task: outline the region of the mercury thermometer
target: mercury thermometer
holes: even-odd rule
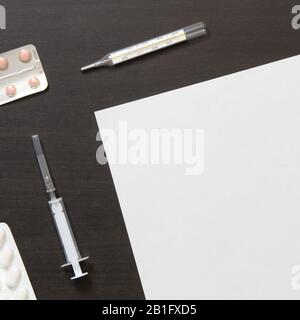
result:
[[[85,71],[93,68],[97,68],[103,66],[113,66],[133,59],[168,47],[172,46],[176,44],[190,40],[202,36],[206,36],[208,32],[206,25],[202,22],[197,23],[178,30],[172,32],[138,44],[110,53],[106,55],[101,59],[89,65],[82,67],[80,71]]]

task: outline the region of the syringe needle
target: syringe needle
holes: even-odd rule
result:
[[[37,158],[42,175],[46,189],[47,193],[51,193],[55,196],[54,192],[55,188],[50,174],[46,160],[44,154],[40,141],[39,136],[35,134],[32,138],[34,148]]]

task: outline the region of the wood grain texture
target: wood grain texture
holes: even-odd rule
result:
[[[100,0],[1,0],[7,11],[7,30],[0,32],[1,48],[3,52],[32,42],[37,47],[49,81],[49,88],[47,92],[26,98],[0,108],[0,188],[1,192],[0,221],[8,223],[14,234],[38,298],[43,299],[143,299],[144,295],[123,220],[117,197],[108,166],[98,166],[95,157],[98,144],[96,140],[97,128],[94,111],[224,75],[300,53],[300,31],[294,31],[291,27],[291,10],[296,1],[266,0]],[[90,261],[84,266],[91,276],[76,283],[69,281],[70,273],[59,269],[64,260],[49,211],[42,181],[31,144],[31,135],[37,133],[41,136],[50,168],[60,195],[64,197],[71,221],[83,255],[90,255]],[[109,52],[201,20],[205,21],[210,28],[210,37],[206,40],[198,40],[133,61],[115,68],[108,68],[82,74],[79,68]]]

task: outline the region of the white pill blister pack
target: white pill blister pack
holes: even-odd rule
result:
[[[0,300],[37,300],[31,284],[21,257],[17,247],[10,229],[6,223],[0,223]]]
[[[0,54],[0,105],[6,104],[18,99],[43,91],[49,86],[36,48],[34,45],[27,45],[22,47]]]

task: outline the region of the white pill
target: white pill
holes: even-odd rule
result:
[[[17,290],[13,296],[13,300],[27,300],[29,296],[28,289],[24,286],[19,289],[17,289]]]
[[[13,250],[9,248],[4,248],[4,249],[0,251],[0,268],[4,268],[5,269],[9,268],[12,262],[14,254],[13,255]]]
[[[17,287],[21,279],[21,272],[19,268],[14,267],[9,271],[7,272],[6,277],[6,285],[11,289],[13,289]]]
[[[4,228],[0,227],[0,249],[2,248],[5,242],[6,238],[6,230],[5,232]]]

